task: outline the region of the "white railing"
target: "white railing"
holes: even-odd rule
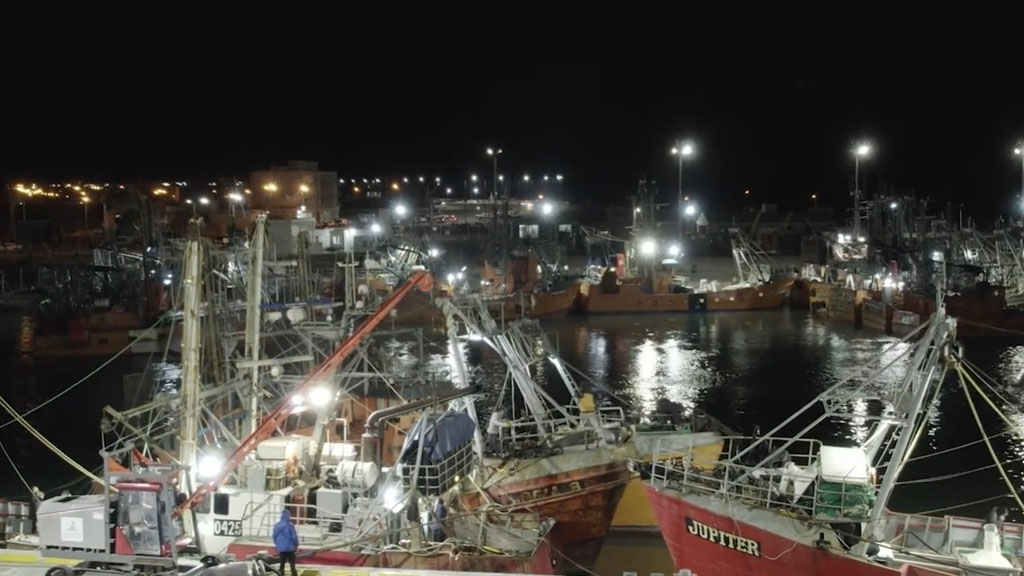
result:
[[[825,482],[819,476],[818,457],[822,443],[812,439],[776,438],[724,437],[722,450],[717,458],[703,456],[692,450],[664,450],[664,439],[658,440],[653,464],[638,464],[650,467],[652,484],[686,492],[707,494],[739,500],[749,506],[773,509],[789,509],[811,518],[834,521],[839,520],[853,522],[866,521],[874,501],[874,487],[837,482]]]
[[[473,442],[471,438],[438,462],[430,462],[428,454],[424,453],[419,466],[415,465],[415,460],[411,463],[402,462],[397,468],[406,488],[412,488],[414,474],[417,491],[425,495],[440,495],[456,485],[461,477],[466,477],[474,462]]]
[[[983,540],[983,528],[985,521],[978,519],[954,516],[939,517],[916,514],[909,514],[886,512],[882,526],[883,540],[896,548],[922,554],[934,554],[951,555],[961,548],[979,548]],[[1001,533],[1001,546],[1003,553],[1015,556],[1024,556],[1024,525],[1015,523],[1003,522]]]

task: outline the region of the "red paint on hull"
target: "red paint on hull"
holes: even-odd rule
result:
[[[514,511],[533,512],[556,520],[548,539],[566,557],[566,569],[578,572],[577,564],[589,569],[595,562],[608,532],[616,509],[631,475],[624,460],[515,482],[514,477],[487,489],[489,497],[499,503],[512,506]],[[469,510],[484,504],[478,492],[467,492],[463,497],[463,503]],[[579,490],[552,494],[553,488],[579,482]]]
[[[534,553],[508,556],[472,553],[456,550],[450,553],[446,552],[435,553],[428,556],[415,555],[403,552],[389,552],[375,556],[372,565],[376,567],[444,571],[483,572],[513,574],[555,574],[557,563],[553,561],[552,550],[547,541],[541,541]]]
[[[722,515],[693,504],[677,496],[646,484],[649,498],[677,570],[688,569],[700,576],[892,576],[900,574],[899,570],[811,545],[816,535],[812,532],[802,541],[793,540],[736,519]],[[687,517],[711,528],[757,542],[759,555],[752,555],[691,533],[687,528]]]

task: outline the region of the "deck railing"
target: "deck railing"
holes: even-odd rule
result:
[[[692,449],[663,449],[665,439],[659,440],[651,470],[651,482],[657,486],[688,492],[739,500],[749,506],[771,509],[785,509],[805,517],[831,521],[860,522],[866,521],[873,502],[873,488],[861,484],[823,481],[820,476],[818,457],[822,444],[816,440],[800,438],[759,438],[730,436],[723,438],[723,448],[717,459],[701,455]]]

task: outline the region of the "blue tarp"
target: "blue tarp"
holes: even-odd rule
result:
[[[442,413],[430,413],[423,416],[416,422],[406,437],[400,461],[406,464],[415,465],[419,443],[423,441],[423,451],[422,464],[436,464],[473,439],[476,429],[476,422],[464,412],[456,411],[449,411]]]

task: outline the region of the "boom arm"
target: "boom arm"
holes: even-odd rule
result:
[[[425,271],[414,271],[406,282],[383,302],[379,310],[372,315],[301,383],[287,395],[274,411],[270,413],[252,433],[242,441],[225,463],[224,467],[212,480],[201,485],[188,499],[175,509],[175,516],[179,515],[186,509],[192,509],[221,484],[224,480],[256,447],[259,443],[270,437],[289,415],[290,398],[305,391],[311,384],[329,375],[391,311],[415,286],[424,290],[429,289],[431,278]]]

